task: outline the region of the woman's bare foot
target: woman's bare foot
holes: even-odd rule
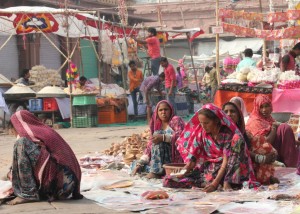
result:
[[[19,197],[16,197],[16,198],[12,200],[7,202],[8,205],[15,205],[25,203],[31,202],[31,200],[24,199]]]
[[[270,179],[270,184],[277,184],[275,183],[279,184],[280,182],[278,178],[271,176]]]
[[[162,176],[151,172],[149,173],[145,176],[145,177],[149,179],[154,179],[152,178],[160,179]]]

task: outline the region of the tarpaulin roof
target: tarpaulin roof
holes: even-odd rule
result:
[[[94,36],[98,36],[98,31],[96,28],[89,26],[86,22],[86,20],[91,20],[98,21],[97,17],[88,13],[81,13],[80,11],[69,9],[68,10],[62,9],[58,9],[47,7],[21,6],[17,7],[13,7],[2,9],[0,9],[0,35],[10,35],[30,33],[39,32],[49,33],[53,33],[62,36],[67,36],[67,27],[69,27],[69,37],[79,37]],[[68,24],[67,22],[67,18],[68,16]]]

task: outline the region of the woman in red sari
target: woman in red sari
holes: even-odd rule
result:
[[[272,111],[272,105],[271,101],[269,97],[265,95],[260,95],[255,98],[254,104],[254,108],[246,125],[246,130],[251,133],[254,137],[258,137],[264,141],[264,143],[270,144],[274,147],[278,154],[278,161],[282,162],[288,167],[296,167],[298,162],[299,150],[296,143],[295,137],[291,128],[289,125],[283,123],[281,124],[277,122],[273,119],[271,115]]]
[[[14,145],[13,156],[13,162],[10,174],[10,178],[12,182],[12,187],[16,198],[8,203],[12,205],[17,204],[48,199],[50,201],[68,198],[71,194],[73,199],[80,199],[83,197],[80,193],[81,170],[75,155],[70,147],[60,135],[51,128],[39,121],[39,119],[29,112],[25,110],[14,113],[11,118],[12,132],[18,137]]]

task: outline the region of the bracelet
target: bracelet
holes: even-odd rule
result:
[[[165,135],[163,133],[163,142],[165,142]]]
[[[258,163],[265,163],[266,156],[265,155],[261,155],[257,154],[255,156],[255,162]]]

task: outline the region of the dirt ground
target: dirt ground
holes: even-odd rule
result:
[[[99,152],[109,147],[112,142],[120,142],[125,136],[130,136],[134,133],[140,133],[148,127],[146,125],[140,126],[130,126],[120,125],[122,126],[108,127],[82,128],[77,128],[61,129],[57,130],[66,141],[68,142],[78,158],[84,156],[85,154]],[[87,199],[81,200],[58,201],[50,203],[46,202],[37,202],[12,206],[6,205],[0,205],[0,214],[5,213],[39,214],[41,213],[45,214],[72,213],[102,213],[100,214],[109,213],[126,213],[124,212],[118,212],[106,209]],[[13,146],[15,138],[6,134],[0,134],[0,177],[5,176],[11,164]]]

